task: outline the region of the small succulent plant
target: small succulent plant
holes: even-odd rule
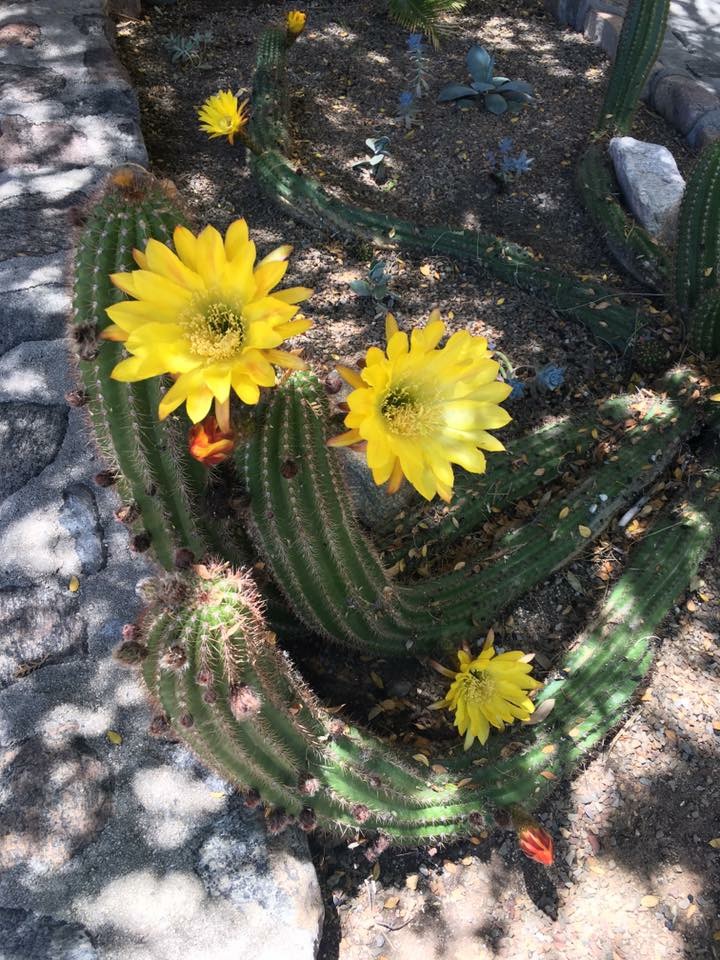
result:
[[[365,144],[368,148],[369,152],[367,156],[361,160],[354,162],[351,166],[354,168],[366,166],[370,167],[372,173],[374,178],[378,180],[383,171],[384,163],[389,155],[389,147],[390,141],[387,136],[381,136],[377,138],[369,138],[365,140]]]
[[[549,363],[536,372],[535,380],[537,385],[541,390],[548,391],[554,391],[559,389],[565,382],[565,368]]]
[[[404,91],[399,95],[398,106],[398,118],[402,121],[406,128],[410,129],[417,118],[418,108],[417,99],[415,95],[412,91]]]
[[[386,263],[383,259],[373,258],[366,279],[355,280],[350,282],[350,289],[360,297],[372,299],[374,305],[379,313],[383,313],[387,308],[391,307],[398,298],[390,291],[390,284],[391,278],[386,269]]]
[[[527,151],[523,149],[516,156],[512,156],[513,142],[511,138],[506,137],[499,142],[497,151],[492,150],[487,153],[487,161],[492,177],[504,185],[530,171],[534,162],[533,158],[528,157]]]
[[[429,90],[429,73],[426,55],[426,47],[422,33],[411,33],[407,40],[407,50],[411,63],[411,73],[409,78],[409,85],[416,98],[420,98]]]
[[[476,98],[481,98],[486,109],[493,114],[500,115],[507,112],[518,113],[523,105],[532,101],[532,86],[524,81],[513,81],[503,76],[494,76],[495,58],[483,47],[475,45],[468,52],[466,59],[467,66],[472,79],[469,85],[451,84],[442,89],[438,98],[439,102],[456,101],[461,108],[469,108]]]
[[[213,38],[211,30],[205,32],[198,32],[186,37],[175,34],[171,34],[163,39],[163,45],[168,52],[173,63],[181,63],[187,65],[199,66]]]

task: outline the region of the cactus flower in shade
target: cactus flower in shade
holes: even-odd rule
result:
[[[207,467],[218,465],[228,459],[235,447],[235,435],[231,432],[224,432],[220,429],[214,416],[209,414],[202,422],[194,425],[190,428],[188,436],[188,446],[191,456]]]
[[[512,822],[516,832],[520,848],[527,857],[545,866],[552,866],[554,859],[554,847],[553,840],[549,833],[543,829],[538,822],[519,807],[513,807],[511,811]]]
[[[511,418],[498,404],[509,396],[512,387],[496,379],[500,367],[489,352],[486,339],[461,331],[452,335],[441,349],[437,347],[446,330],[438,311],[433,311],[426,326],[412,331],[411,337],[400,331],[392,314],[386,316],[387,349],[369,348],[365,367],[359,372],[342,366],[337,370],[354,389],[348,396],[347,432],[328,441],[333,447],[367,442],[366,459],[378,486],[388,481],[388,492],[396,492],[405,477],[429,501],[436,495],[450,502],[454,484],[453,463],[473,473],[485,473],[487,460],[481,450],[500,451],[505,448],[488,430],[504,426]]]
[[[114,367],[111,377],[129,383],[168,373],[177,378],[159,402],[159,419],[164,419],[184,402],[193,424],[204,419],[215,399],[215,415],[221,430],[229,433],[229,399],[232,390],[247,404],[257,404],[261,388],[276,385],[275,366],[301,370],[306,364],[294,354],[278,348],[285,340],[308,329],[312,322],[297,315],[298,304],[313,292],[303,286],[271,292],[285,274],[291,246],[278,247],[256,265],[255,244],[249,239],[247,223],[240,219],[231,224],[224,237],[210,225],[196,236],[181,225],[174,230],[175,253],[154,238],[149,240],[144,252],[133,251],[140,270],[111,274],[112,283],[133,298],[106,308],[112,324],[103,331],[103,338],[123,342],[131,356]]]
[[[238,97],[229,90],[220,91],[207,99],[198,110],[198,117],[201,121],[200,129],[211,138],[226,137],[232,146],[235,136],[242,132],[248,123],[249,117],[247,109],[248,100],[239,102]]]
[[[303,32],[307,19],[306,13],[301,11],[293,10],[288,13],[286,19],[286,25],[288,33],[294,38]]]
[[[527,693],[543,685],[530,675],[531,667],[522,651],[512,651],[496,655],[492,644],[487,644],[481,653],[473,659],[465,650],[458,650],[459,671],[452,671],[440,666],[435,666],[445,675],[454,679],[445,698],[433,705],[434,710],[446,707],[455,713],[454,724],[465,738],[464,749],[468,750],[476,738],[483,744],[487,741],[491,726],[501,731],[515,720],[528,720],[535,708]]]

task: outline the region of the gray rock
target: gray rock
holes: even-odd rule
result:
[[[0,839],[0,869],[7,870],[23,866],[28,875],[42,875],[58,870],[99,834],[110,815],[109,770],[81,738],[76,738],[69,744],[57,745],[40,738],[30,738],[18,747],[9,747],[0,754],[0,806],[3,811],[3,830]]]
[[[720,109],[715,109],[703,115],[688,133],[687,138],[689,144],[696,149],[701,150],[710,143],[720,139]]]
[[[630,137],[616,137],[611,140],[609,150],[626,204],[639,222],[652,235],[671,245],[674,238],[678,214],[685,186],[685,182],[670,151],[664,146],[642,142]]]
[[[279,926],[283,931],[283,952],[294,958],[313,958],[318,942],[318,930],[322,922],[322,909],[316,874],[308,860],[307,839],[294,828],[290,828],[278,837],[268,838],[257,829],[257,815],[248,811],[239,802],[235,801],[230,804],[229,812],[215,823],[212,832],[202,845],[198,854],[196,870],[211,898],[224,898],[256,918],[250,929],[252,941],[246,948],[248,956],[270,960],[279,955],[275,931]],[[307,895],[298,901],[299,890],[305,891]],[[258,906],[262,912],[262,920],[258,916]]]
[[[702,116],[712,110],[720,108],[720,99],[716,93],[700,84],[695,78],[684,73],[668,75],[656,82],[653,91],[653,108],[665,118],[668,122],[686,136]]]
[[[74,227],[71,198],[62,205],[49,206],[44,196],[24,196],[18,203],[0,206],[0,247],[17,255],[42,255],[68,249],[74,244]],[[28,232],[25,217],[29,214],[33,215],[35,228]],[[23,216],[18,216],[19,204],[23,205]],[[76,203],[84,202],[84,198],[77,196]]]
[[[66,393],[73,387],[69,373],[68,352],[65,340],[23,342],[0,357],[0,401],[20,401],[64,405]]]
[[[80,562],[80,572],[86,575],[95,574],[104,567],[106,559],[106,549],[103,541],[96,501],[90,489],[82,484],[75,484],[64,493],[64,504],[60,514],[60,522],[74,540],[76,553]]]
[[[0,633],[2,640],[0,651],[0,687],[4,687],[43,665],[83,655],[86,639],[86,626],[80,613],[78,597],[53,579],[33,587],[23,585],[0,590]]]
[[[610,58],[615,58],[620,32],[622,28],[622,18],[616,14],[597,10],[592,8],[588,13],[584,28],[584,36],[599,46],[607,53]]]
[[[61,921],[49,916],[42,916],[23,909],[10,909],[0,908],[0,960],[98,960],[98,956],[87,931],[80,924]]]
[[[63,284],[66,280],[66,271],[67,267],[65,254],[53,254],[45,256],[19,256],[9,257],[0,261],[0,291],[7,292],[18,290],[24,290],[49,284]]]
[[[53,461],[61,446],[67,426],[67,407],[32,403],[0,403],[0,502],[21,488],[33,477],[40,473]]]
[[[0,355],[23,342],[29,341],[57,339],[63,335],[71,306],[70,292],[62,285],[36,285],[26,290],[14,290],[0,295]]]

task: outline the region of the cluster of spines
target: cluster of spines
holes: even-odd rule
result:
[[[627,7],[607,90],[603,104],[599,124],[601,130],[625,135],[629,130],[648,76],[656,60],[665,36],[670,0],[630,0]]]
[[[536,296],[550,307],[579,320],[600,339],[620,349],[625,349],[638,325],[647,320],[640,308],[623,303],[618,291],[599,283],[577,279],[540,263],[530,251],[497,237],[466,230],[453,230],[442,227],[428,228],[348,204],[329,195],[317,181],[303,173],[298,173],[282,152],[287,141],[285,55],[279,30],[266,30],[260,40],[256,64],[256,75],[259,79],[253,92],[252,137],[262,150],[249,158],[255,176],[267,192],[290,210],[298,218],[371,241],[378,246],[398,245],[470,261],[487,273]],[[602,311],[596,310],[599,303],[605,304]]]
[[[269,828],[280,829],[295,819],[306,831],[317,826],[334,833],[369,833],[381,838],[368,850],[370,857],[387,843],[416,844],[470,834],[486,824],[494,808],[520,803],[535,807],[556,780],[619,721],[651,661],[653,634],[707,551],[720,520],[717,471],[705,474],[691,501],[674,505],[676,515],[659,514],[654,537],[641,543],[595,619],[596,626],[574,647],[538,697],[537,705],[553,706],[543,723],[493,736],[487,745],[461,754],[456,747],[427,759],[445,770],[441,775],[418,763],[407,748],[392,747],[368,731],[356,728],[324,710],[265,628],[257,595],[249,578],[220,566],[161,580],[132,640],[119,649],[120,660],[141,662],[146,683],[161,712],[152,725],[156,731],[174,730],[207,764],[243,791],[249,805],[267,804]],[[512,739],[514,751],[503,750]]]
[[[615,452],[570,493],[543,506],[532,521],[504,535],[487,555],[473,557],[462,571],[405,585],[390,577],[377,552],[357,525],[335,453],[326,447],[327,404],[321,384],[309,373],[296,373],[272,392],[259,415],[257,428],[237,467],[244,467],[249,496],[249,525],[258,550],[298,617],[313,630],[359,651],[391,656],[454,651],[472,629],[488,628],[504,608],[574,558],[608,526],[614,516],[667,466],[694,422],[695,414],[671,400],[657,400],[618,446]],[[599,491],[604,497],[593,514],[588,510]]]
[[[691,347],[713,358],[720,356],[720,207],[720,142],[709,146],[703,151],[687,184],[680,210],[675,260],[674,294],[677,306],[688,317],[689,337]]]
[[[75,345],[82,390],[98,442],[111,468],[100,476],[117,481],[120,494],[125,503],[117,515],[135,530],[132,542],[138,551],[151,546],[160,563],[168,569],[191,555],[198,559],[221,546],[223,538],[203,517],[200,507],[207,480],[206,473],[189,455],[187,447],[187,424],[176,417],[160,422],[157,412],[162,386],[158,378],[128,384],[113,380],[110,373],[123,356],[122,344],[101,340],[98,335],[109,322],[105,309],[123,297],[108,279],[110,274],[134,269],[133,248],[143,250],[151,237],[166,243],[171,240],[173,228],[184,219],[168,190],[141,168],[123,167],[110,175],[103,197],[92,207],[78,242],[71,337]],[[234,555],[235,562],[245,559],[241,549]]]

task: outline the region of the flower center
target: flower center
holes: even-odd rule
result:
[[[482,704],[487,702],[494,694],[496,687],[495,679],[485,670],[470,670],[467,675],[465,681],[465,694],[468,702]]]
[[[419,402],[417,398],[406,386],[397,385],[390,388],[381,403],[380,411],[387,424],[389,430],[393,433],[403,436],[411,436],[422,435],[430,433],[434,424],[434,419],[429,407]]]
[[[242,348],[246,332],[245,323],[240,310],[219,300],[212,299],[204,302],[195,302],[189,309],[181,321],[192,353],[200,357],[216,361],[227,360],[237,355]]]

